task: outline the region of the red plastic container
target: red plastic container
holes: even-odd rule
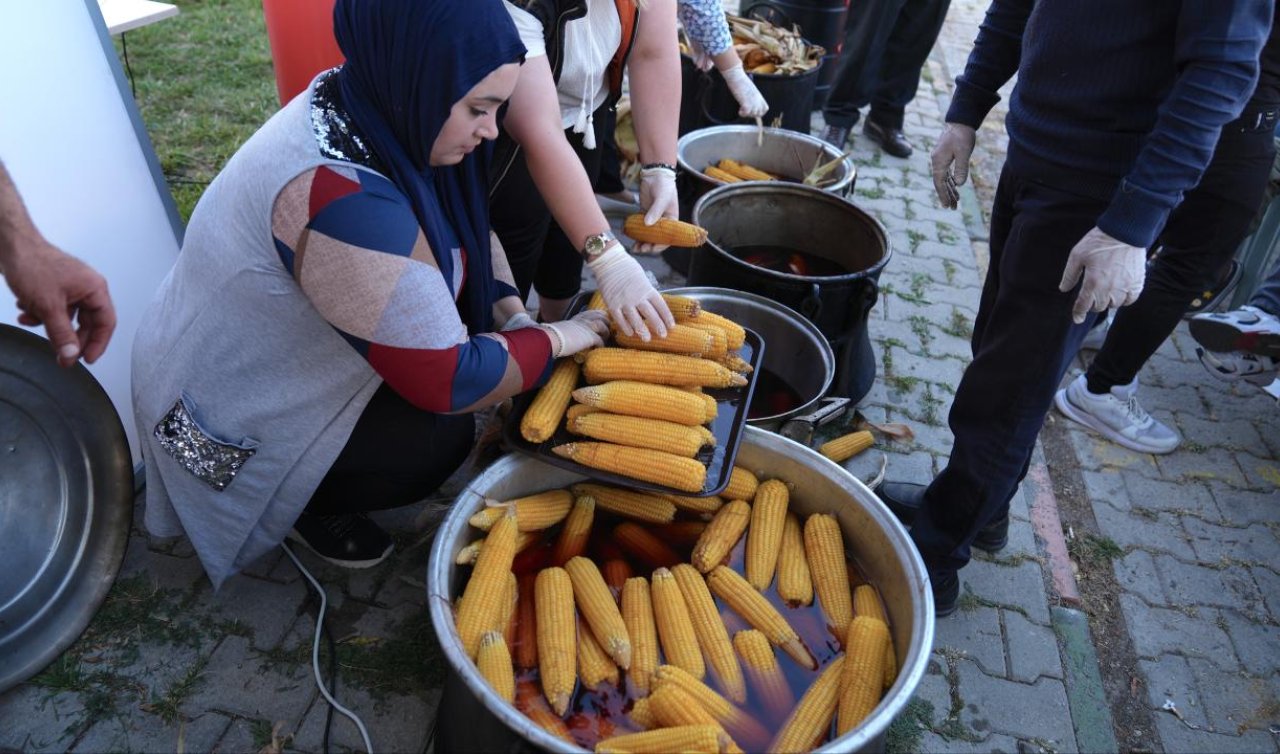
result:
[[[333,34],[333,12],[334,0],[263,0],[263,12],[272,55],[281,106],[305,89],[314,77],[322,71],[342,63],[344,59]]]

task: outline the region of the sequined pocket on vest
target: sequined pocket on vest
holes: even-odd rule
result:
[[[199,479],[219,491],[223,491],[233,480],[246,461],[256,453],[257,442],[247,438],[240,444],[227,443],[212,436],[201,428],[195,418],[195,404],[184,392],[181,397],[156,425],[153,433],[160,446],[180,465]]]

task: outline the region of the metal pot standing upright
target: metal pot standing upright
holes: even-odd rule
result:
[[[693,208],[692,221],[708,230],[708,241],[693,253],[688,277],[691,285],[724,287],[757,293],[794,309],[814,323],[830,342],[837,355],[836,380],[832,393],[858,401],[871,389],[877,368],[867,329],[868,315],[878,296],[878,279],[891,255],[890,241],[883,226],[876,219],[846,199],[812,187],[778,182],[750,182],[722,186],[704,195]],[[836,265],[843,273],[818,276],[777,271],[745,261],[733,252],[747,248],[771,247],[796,251]]]

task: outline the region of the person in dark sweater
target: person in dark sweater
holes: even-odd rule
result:
[[[958,385],[948,419],[955,439],[946,467],[928,486],[885,483],[878,489],[882,500],[912,523],[911,536],[927,567],[938,616],[954,612],[959,592],[958,570],[969,562],[971,545],[996,551],[1007,542],[1008,505],[1029,465],[1036,438],[1067,365],[1088,328],[1091,313],[1132,303],[1142,291],[1146,251],[1183,195],[1196,184],[1209,161],[1221,128],[1240,114],[1257,81],[1259,54],[1271,25],[1275,0],[992,0],[931,157],[935,185],[943,204],[954,208],[976,139],[976,129],[999,98],[998,88],[1017,73],[1006,123],[1010,143],[991,213],[989,268],[971,338],[973,360]]]
[[[1054,404],[1061,413],[1118,444],[1141,452],[1170,453],[1181,443],[1179,433],[1148,414],[1137,400],[1137,373],[1174,329],[1196,297],[1217,285],[1221,268],[1231,266],[1232,258],[1248,231],[1263,198],[1275,156],[1274,137],[1280,105],[1280,37],[1273,28],[1261,55],[1259,83],[1242,114],[1223,128],[1211,160],[1200,181],[1173,212],[1158,239],[1155,256],[1149,263],[1143,292],[1133,305],[1118,309],[1109,328],[1101,324],[1090,336],[1091,341],[1101,334],[1101,346],[1086,372],[1055,393]]]

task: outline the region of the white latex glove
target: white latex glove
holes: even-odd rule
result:
[[[753,118],[765,116],[769,109],[769,104],[744,70],[740,61],[729,68],[720,71],[733,96],[740,106],[738,116]]]
[[[967,181],[971,156],[976,143],[976,132],[972,127],[948,122],[939,137],[936,145],[931,154],[931,169],[936,192],[943,207],[952,208],[957,207],[959,195],[957,189]]]
[[[569,356],[591,348],[603,346],[603,338],[608,332],[607,314],[599,310],[585,310],[568,320],[538,325],[551,334],[553,357]]]
[[[1083,284],[1072,309],[1073,321],[1081,324],[1089,311],[1103,311],[1111,307],[1125,306],[1134,302],[1142,292],[1145,276],[1146,250],[1120,242],[1095,227],[1086,234],[1073,248],[1069,255],[1059,289],[1064,292],[1069,291],[1083,278]]]
[[[714,62],[712,58],[698,42],[686,35],[690,57],[697,68],[701,71],[708,71],[712,67]]]
[[[641,170],[640,187],[640,204],[645,214],[644,221],[646,225],[653,225],[663,217],[678,219],[679,213],[678,197],[675,179],[675,171],[664,167],[654,167]],[[637,243],[633,248],[634,252],[640,254],[656,254],[666,249],[667,245],[644,243]]]
[[[531,316],[526,311],[520,311],[509,318],[500,328],[500,332],[505,332],[537,326],[537,324]]]
[[[627,253],[619,243],[615,243],[588,265],[596,279],[598,288],[615,324],[625,335],[637,334],[645,341],[649,340],[651,331],[665,338],[669,328],[675,325],[674,317],[647,273],[636,260]]]

